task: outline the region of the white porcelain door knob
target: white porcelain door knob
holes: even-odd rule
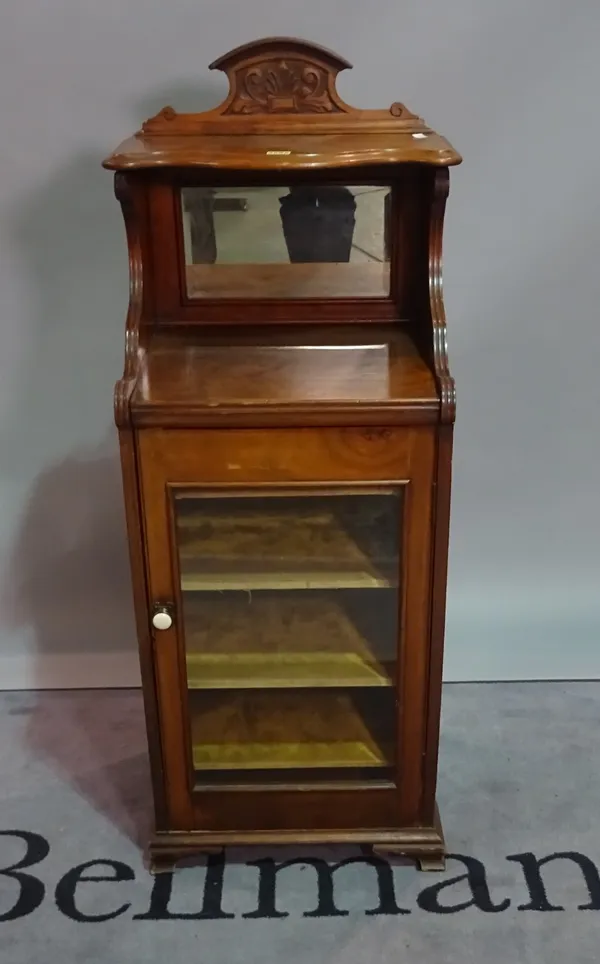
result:
[[[164,630],[168,630],[173,625],[173,620],[167,609],[162,608],[155,611],[155,612],[152,618],[152,623],[155,629],[163,631]]]

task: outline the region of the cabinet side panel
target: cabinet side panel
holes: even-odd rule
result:
[[[404,551],[404,600],[401,633],[402,644],[401,688],[401,726],[400,741],[403,777],[402,794],[402,810],[405,823],[409,825],[421,822],[420,806],[423,787],[423,763],[426,741],[426,722],[429,652],[432,535],[432,510],[435,449],[435,432],[428,430],[415,431],[410,472],[409,500],[405,512],[407,524]]]
[[[453,424],[446,424],[439,427],[436,463],[432,570],[431,623],[430,653],[428,673],[429,681],[425,767],[421,809],[424,823],[429,823],[434,818],[438,757],[445,622],[451,491]]]
[[[129,429],[120,429],[119,441],[131,574],[143,693],[146,727],[148,740],[156,829],[167,829],[161,744],[157,705],[156,688],[152,651],[152,638],[150,633],[148,615],[149,609],[145,567],[145,559],[136,462],[134,435]]]

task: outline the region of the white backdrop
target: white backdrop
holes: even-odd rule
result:
[[[320,0],[241,3],[237,0],[101,0],[4,0],[0,17],[0,323],[3,341],[0,356],[0,687],[129,685],[138,681],[116,442],[112,421],[112,386],[121,369],[127,285],[124,233],[109,174],[100,169],[102,156],[166,102],[180,109],[204,109],[223,98],[225,79],[206,70],[211,59],[238,44],[265,35],[294,35],[330,46],[356,65],[338,79],[342,97],[358,106],[381,107],[400,99],[451,139],[466,159],[454,172],[447,218],[445,272],[451,359],[459,390],[447,635],[446,679],[600,677],[600,454],[598,363],[600,356],[600,303],[597,98],[600,87],[600,4],[591,0],[402,0]]]

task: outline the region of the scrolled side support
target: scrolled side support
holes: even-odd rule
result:
[[[440,415],[442,423],[453,423],[455,419],[456,402],[455,383],[450,373],[447,348],[446,319],[443,295],[443,259],[442,255],[444,219],[446,202],[449,192],[449,168],[440,168],[434,174],[433,193],[430,218],[429,239],[429,303],[433,343],[433,362],[441,400],[441,411]]]
[[[130,413],[129,402],[136,381],[141,345],[140,331],[142,322],[144,303],[144,288],[142,248],[141,201],[139,193],[134,190],[126,174],[117,172],[114,179],[114,193],[121,206],[125,224],[129,263],[129,303],[126,322],[124,367],[122,377],[116,384],[114,394],[114,412],[115,424],[120,428],[130,424]]]

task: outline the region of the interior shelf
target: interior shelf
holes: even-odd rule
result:
[[[198,692],[190,694],[190,704],[194,766],[196,770],[237,770],[307,768],[372,768],[389,767],[392,763],[392,747],[389,741],[393,730],[390,719],[382,720],[382,701],[371,703],[372,715],[351,695],[334,691],[282,691],[262,692],[230,693]]]
[[[257,593],[251,596],[245,593],[203,594],[185,596],[184,603],[187,676],[189,689],[224,689],[332,687],[390,687],[394,685],[397,598],[394,592],[389,599],[378,598],[372,605],[365,606],[362,621],[355,619],[340,599],[340,594]]]
[[[218,499],[181,498],[177,500],[177,530],[180,558],[182,591],[287,589],[360,588],[390,587],[397,584],[398,574],[397,550],[399,533],[390,524],[390,515],[380,495],[373,496],[369,506],[369,495],[348,497],[359,500],[360,513],[342,513],[338,499],[304,497],[300,499],[275,497]],[[391,491],[387,496],[396,502]]]

